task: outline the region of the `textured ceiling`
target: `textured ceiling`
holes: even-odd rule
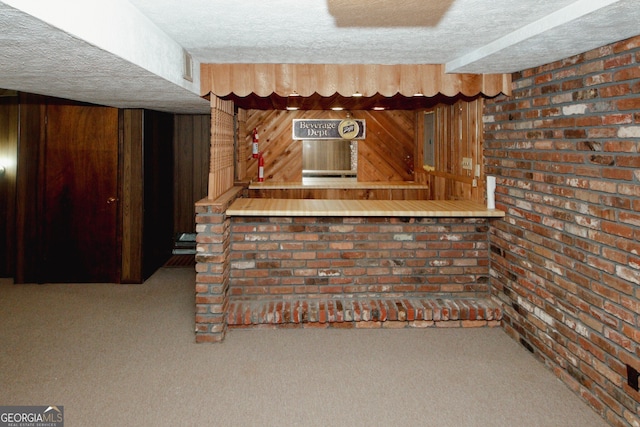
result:
[[[75,0],[5,0],[0,5],[0,87],[120,107],[147,108],[181,113],[208,112],[208,103],[199,96],[198,63],[368,63],[377,64],[429,63],[445,64],[448,72],[507,73],[547,63],[639,34],[640,10],[637,0],[454,0],[244,0],[111,0],[106,2]],[[195,70],[192,83],[175,74],[183,69],[182,56],[173,54],[183,48],[193,57]]]

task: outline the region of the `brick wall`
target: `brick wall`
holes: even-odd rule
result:
[[[233,217],[231,223],[231,250],[230,289],[231,297],[237,299],[263,299],[312,298],[337,296],[350,297],[456,296],[461,297],[488,297],[488,258],[488,219],[429,218],[323,217],[272,217],[268,218],[248,217]]]
[[[226,319],[229,302],[230,246],[230,218],[226,216],[226,211],[229,206],[241,193],[241,188],[232,188],[215,201],[204,199],[196,203],[196,254],[195,315],[195,322],[196,342],[221,342],[225,337],[228,325]]]
[[[640,394],[627,385],[627,363],[640,371],[640,153],[640,36],[557,62],[513,74],[513,96],[486,101],[485,110],[485,160],[487,174],[497,175],[496,205],[507,213],[505,220],[491,223],[491,273],[492,293],[504,302],[503,328],[532,352],[614,426],[640,426]]]

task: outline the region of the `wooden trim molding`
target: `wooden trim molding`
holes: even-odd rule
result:
[[[336,94],[351,96],[356,93],[366,97],[378,94],[389,97],[399,94],[406,96],[412,96],[419,93],[430,98],[439,94],[451,97],[460,94],[471,97],[482,95],[492,97],[502,93],[509,96],[511,92],[511,74],[446,74],[442,64],[413,64],[391,65],[361,64],[201,64],[201,95],[206,96],[211,93],[218,97],[223,97],[233,94],[242,98],[253,93],[263,98],[274,94],[285,97],[295,93],[306,98],[316,93],[326,97]]]
[[[140,109],[125,109],[119,111],[121,123],[122,140],[121,151],[121,178],[122,186],[120,190],[121,226],[121,264],[120,283],[143,283],[143,238],[144,182],[143,166],[144,162],[144,111]]]

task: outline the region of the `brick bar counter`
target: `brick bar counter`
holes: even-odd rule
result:
[[[502,315],[498,305],[490,299],[489,252],[488,235],[489,221],[504,216],[502,211],[488,210],[474,202],[423,201],[240,199],[241,189],[232,189],[217,200],[202,200],[196,204],[197,239],[196,270],[196,342],[222,342],[228,327],[424,327],[439,326],[474,327],[498,325]]]

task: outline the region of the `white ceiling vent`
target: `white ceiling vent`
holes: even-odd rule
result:
[[[183,78],[188,81],[193,82],[193,60],[190,54],[184,49],[183,50]]]

